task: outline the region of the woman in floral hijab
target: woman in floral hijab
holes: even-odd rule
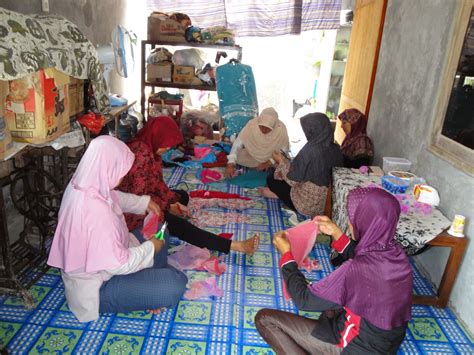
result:
[[[344,157],[344,166],[351,168],[358,168],[363,165],[369,166],[372,162],[374,154],[374,149],[372,141],[367,135],[366,129],[367,123],[367,119],[361,112],[356,109],[347,109],[341,113],[338,117],[341,121],[342,127],[346,135],[346,136],[341,146],[341,150]]]

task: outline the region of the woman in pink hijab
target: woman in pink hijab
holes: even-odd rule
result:
[[[167,265],[167,254],[168,232],[165,233],[165,240],[152,239],[146,242],[139,233],[129,235],[123,212],[143,213],[147,210],[159,213],[159,207],[147,196],[138,196],[114,190],[131,167],[135,157],[126,145],[117,139],[107,136],[100,136],[91,142],[64,193],[59,214],[59,218],[48,261],[49,266],[60,268],[65,288],[65,294],[69,307],[79,321],[86,322],[96,320],[102,312],[112,313],[145,310],[156,310],[162,307],[175,307],[185,290],[187,279],[183,273]]]

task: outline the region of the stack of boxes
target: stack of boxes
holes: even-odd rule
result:
[[[185,28],[178,22],[169,18],[167,15],[159,12],[152,12],[148,18],[148,40],[179,43],[186,43],[185,38]],[[168,62],[161,64],[147,64],[146,79],[147,82],[152,83],[161,81],[166,82],[171,82],[185,84],[191,84],[195,77],[195,68],[192,66],[173,65]]]

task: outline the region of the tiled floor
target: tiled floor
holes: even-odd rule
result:
[[[256,198],[256,207],[244,212],[251,220],[245,225],[227,225],[221,228],[212,228],[213,231],[234,232],[234,238],[244,239],[258,231],[262,237],[261,245],[255,256],[247,257],[233,252],[226,257],[227,271],[218,278],[218,284],[225,291],[222,298],[204,298],[193,301],[181,300],[178,306],[159,315],[151,315],[145,312],[137,312],[126,314],[103,314],[99,320],[86,324],[79,323],[68,309],[65,302],[64,291],[58,270],[52,269],[36,283],[31,290],[36,302],[34,309],[28,310],[23,307],[20,299],[9,297],[0,297],[0,349],[4,347],[12,354],[39,353],[86,353],[123,354],[127,353],[160,354],[274,354],[255,331],[254,315],[262,306],[298,312],[291,302],[285,302],[282,296],[281,280],[278,268],[278,254],[271,245],[270,237],[272,233],[289,225],[288,218],[280,212],[279,202],[258,197],[254,191],[247,191],[221,184],[213,187],[224,191],[241,193]],[[421,306],[413,306],[413,317],[399,354],[474,354],[473,341],[450,310]],[[329,263],[327,246],[318,243],[311,254],[321,262],[323,270],[305,274],[309,279],[318,280],[333,270]],[[177,169],[165,173],[171,186],[183,180],[190,180],[194,174]],[[415,267],[415,293],[426,294],[432,292],[430,285],[420,274]],[[187,272],[191,281],[207,276],[206,272]],[[319,315],[301,312],[313,318]]]

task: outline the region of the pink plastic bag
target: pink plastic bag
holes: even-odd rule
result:
[[[310,220],[301,223],[287,230],[286,231],[288,240],[291,246],[291,251],[294,258],[299,267],[301,267],[305,258],[306,258],[312,249],[316,240],[317,235],[319,232],[319,227],[314,221]],[[283,295],[286,300],[290,300],[291,298],[287,291],[285,282],[282,278],[282,285]]]
[[[194,300],[203,297],[213,296],[222,297],[224,293],[222,289],[220,289],[217,285],[216,277],[212,277],[207,279],[193,282],[191,285],[190,290],[185,291],[184,297],[189,300]]]
[[[212,150],[210,147],[194,147],[194,153],[195,157],[199,160],[203,158],[213,151]]]
[[[143,227],[143,228],[141,232],[145,239],[149,239],[157,233],[159,224],[160,223],[159,218],[159,216],[154,213],[148,213],[144,220]]]
[[[209,250],[201,248],[188,244],[177,252],[173,254],[168,257],[168,263],[172,266],[182,271],[185,270],[189,270],[198,268],[206,262],[210,258],[210,254]]]
[[[196,269],[199,270],[207,271],[218,276],[222,275],[226,270],[226,264],[224,263],[220,263],[221,259],[218,258],[214,256],[212,256],[199,267]]]
[[[201,181],[204,183],[215,182],[221,180],[222,176],[222,174],[217,171],[209,169],[203,169],[200,174]]]

